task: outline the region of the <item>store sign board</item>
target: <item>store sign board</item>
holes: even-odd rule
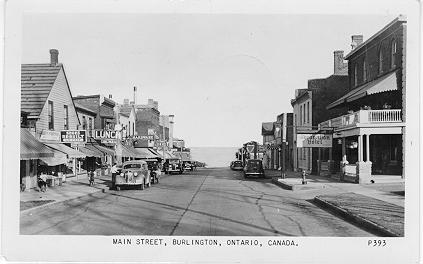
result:
[[[59,131],[43,130],[40,136],[40,141],[51,141],[60,142],[61,134]]]
[[[101,143],[106,144],[116,144],[116,139],[109,139],[105,138],[107,139],[101,139]]]
[[[154,135],[149,135],[145,136],[134,136],[135,139],[148,140],[154,140]]]
[[[332,146],[332,135],[330,134],[297,134],[297,147],[321,148],[331,148]]]
[[[62,143],[66,143],[79,144],[79,143],[84,144],[87,142],[87,135],[86,130],[62,130],[64,131],[60,131],[60,140]]]
[[[116,139],[117,132],[113,130],[94,130],[93,129],[92,134],[95,139]]]

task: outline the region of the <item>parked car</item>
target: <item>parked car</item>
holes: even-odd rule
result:
[[[140,160],[130,160],[132,161],[127,161],[123,163],[121,173],[116,175],[116,183],[115,181],[116,190],[120,190],[122,186],[127,186],[136,187],[142,190],[147,186],[150,187],[151,185],[150,172],[148,169],[148,165],[146,161]]]
[[[184,160],[183,165],[184,170],[188,170],[192,171],[194,170],[194,166],[191,161],[185,161]]]
[[[148,159],[144,161],[148,162],[147,163],[149,171],[150,171],[151,181],[152,184],[157,183],[159,183],[159,181],[161,174],[161,170],[159,166],[159,161],[156,159]]]
[[[244,167],[243,166],[242,161],[236,160],[238,161],[232,161],[230,165],[230,168],[233,170],[243,170]]]
[[[181,160],[177,158],[168,158],[170,159],[166,159],[162,170],[167,174],[169,174],[175,172],[181,174],[182,174],[184,170],[182,164]]]
[[[248,176],[256,176],[264,178],[265,176],[264,172],[264,168],[261,160],[255,159],[251,159],[247,161],[246,164],[244,168],[244,176],[245,178]]]

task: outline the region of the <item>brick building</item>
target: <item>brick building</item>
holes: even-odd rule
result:
[[[330,109],[349,109],[336,117],[321,123],[320,127],[330,127],[334,128],[333,136],[338,144],[334,144],[332,156],[342,160],[338,171],[343,179],[356,182],[365,182],[376,181],[376,175],[400,175],[404,178],[403,167],[405,124],[405,64],[406,21],[404,17],[399,16],[363,43],[362,35],[352,35],[352,50],[347,56],[349,72],[349,91],[326,107]]]
[[[113,130],[116,123],[116,120],[114,110],[116,103],[111,99],[111,95],[109,95],[109,98],[99,94],[96,95],[80,96],[73,97],[73,101],[77,104],[92,111],[96,113],[96,116],[94,120],[94,129],[106,129]]]
[[[297,89],[295,93],[295,98],[290,101],[293,108],[293,122],[294,126],[293,133],[293,164],[294,170],[307,170],[313,173],[317,172],[317,166],[318,150],[310,148],[297,148],[296,140],[297,134],[308,133],[313,133],[317,132],[318,124],[323,121],[336,116],[344,110],[342,109],[326,109],[326,105],[343,95],[348,91],[348,84],[347,65],[344,61],[343,55],[343,51],[334,51],[334,73],[327,78],[309,79],[307,89]]]
[[[142,104],[134,104],[135,110],[135,130],[137,135],[141,137],[150,136],[152,137],[148,141],[141,139],[136,142],[135,147],[157,147],[157,141],[161,133],[160,128],[160,113],[158,109],[158,102],[152,99],[148,99],[148,103],[144,105]]]

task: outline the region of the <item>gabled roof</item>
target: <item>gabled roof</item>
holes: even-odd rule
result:
[[[78,110],[76,111],[81,110],[82,110],[91,114],[94,116],[98,115],[97,114],[95,110],[91,109],[80,104],[76,102],[74,102],[75,108]]]
[[[62,64],[52,65],[47,63],[45,64],[21,64],[21,111],[29,113],[29,117],[38,117],[42,110],[49,95],[55,81],[62,67]]]

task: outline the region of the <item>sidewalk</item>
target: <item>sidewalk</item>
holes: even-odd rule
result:
[[[265,172],[267,176],[273,176],[272,181],[277,185],[285,189],[296,191],[304,191],[312,189],[320,189],[320,194],[314,197],[314,202],[349,221],[374,231],[384,236],[404,236],[404,217],[405,187],[403,182],[393,183],[365,184],[357,184],[344,182],[331,178],[312,175],[306,175],[307,184],[303,185],[301,173],[295,172],[288,172],[285,179],[280,179],[281,171],[271,170]]]
[[[73,199],[108,189],[109,183],[111,176],[102,176],[98,178],[95,178],[95,182],[94,186],[90,186],[88,181],[87,176],[80,175],[77,179],[68,180],[62,184],[62,186],[47,187],[47,192],[40,192],[36,188],[22,192],[20,194],[20,211],[27,211],[32,209],[36,207],[45,206]]]
[[[51,205],[69,200],[74,199],[98,192],[103,192],[108,191],[111,186],[111,174],[102,176],[96,177],[94,186],[89,186],[87,175],[79,175],[78,179],[74,178],[68,180],[60,186],[48,187],[46,192],[41,192],[36,189],[28,190],[20,193],[20,212],[26,212],[33,209]],[[167,177],[170,175],[162,174],[161,178]]]

